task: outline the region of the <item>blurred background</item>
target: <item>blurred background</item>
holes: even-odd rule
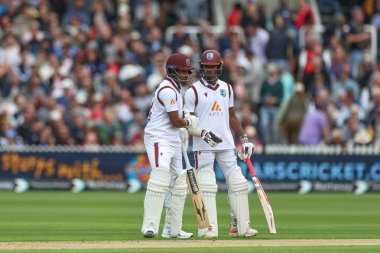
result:
[[[145,187],[150,170],[143,143],[143,132],[153,92],[166,75],[164,65],[166,59],[173,51],[190,55],[197,68],[201,53],[207,49],[215,49],[222,53],[224,67],[221,79],[231,84],[235,94],[235,106],[244,129],[257,149],[252,159],[265,188],[271,190],[312,191],[343,191],[361,193],[369,190],[380,191],[380,74],[379,54],[380,0],[293,0],[242,1],[211,0],[2,0],[0,7],[0,189],[22,191],[29,189],[70,189],[77,192],[86,189],[106,189],[138,191]],[[223,174],[215,167],[223,190]],[[249,179],[245,163],[239,163]]]

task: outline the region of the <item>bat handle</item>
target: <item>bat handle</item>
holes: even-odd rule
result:
[[[250,171],[252,176],[255,177],[257,177],[255,170],[249,156],[246,158],[246,162]]]
[[[182,146],[182,154],[184,158],[186,166],[186,168],[191,168],[191,167],[188,156],[187,151],[187,150],[184,146],[183,144]]]

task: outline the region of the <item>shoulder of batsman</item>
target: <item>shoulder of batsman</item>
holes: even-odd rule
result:
[[[218,83],[220,88],[227,88],[228,86],[232,86],[231,85],[224,81],[219,79],[217,83]]]

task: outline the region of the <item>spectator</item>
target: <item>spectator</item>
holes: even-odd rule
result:
[[[104,107],[103,102],[103,97],[101,93],[97,93],[93,95],[91,104],[90,105],[89,116],[89,120],[95,125],[100,125],[104,119],[105,117]]]
[[[242,27],[245,28],[248,24],[253,23],[257,24],[259,27],[264,28],[266,27],[266,19],[264,11],[263,6],[258,4],[256,1],[248,1],[246,7],[245,5],[245,10],[241,23]]]
[[[100,123],[98,128],[99,130],[99,134],[100,140],[102,145],[109,145],[113,143],[118,137],[118,136],[122,135],[122,126],[120,122],[116,120],[116,116],[115,112],[109,109],[105,111],[104,116],[104,121]]]
[[[105,103],[105,104],[109,105],[113,105],[120,101],[120,92],[121,88],[119,84],[117,79],[117,75],[112,71],[108,70],[104,77],[105,78],[105,82],[103,90],[103,95]]]
[[[283,102],[288,100],[293,94],[295,90],[295,81],[292,75],[288,70],[288,64],[283,60],[279,60],[281,61],[277,61],[277,64],[280,77],[280,81],[281,81],[284,87],[283,88],[283,93],[284,91],[283,98]]]
[[[314,24],[314,15],[311,8],[307,2],[307,0],[300,0],[298,1],[299,7],[299,9],[297,13],[295,14],[294,19],[294,23],[295,25],[298,29],[303,27],[308,24]]]
[[[90,23],[90,19],[89,12],[86,10],[85,5],[85,1],[83,0],[75,0],[73,4],[67,11],[64,16],[64,25],[65,25],[69,24],[72,20],[76,18],[78,19],[80,23],[85,24],[87,27]]]
[[[344,90],[349,91],[347,90],[352,90],[356,99],[360,98],[359,97],[359,86],[357,82],[354,79],[350,78],[350,65],[345,63],[338,73],[338,78],[332,82],[332,95],[335,100],[337,98],[337,94],[339,90]]]
[[[227,25],[230,26],[236,26],[240,25],[242,17],[243,17],[243,9],[242,5],[238,2],[236,2],[230,12],[227,19]]]
[[[74,139],[76,144],[79,145],[80,145],[84,142],[86,135],[86,125],[87,125],[85,116],[80,112],[78,111],[74,113],[73,114],[72,124],[70,127],[70,131],[71,135]],[[45,138],[47,139],[46,142],[49,142],[48,138],[46,136]]]
[[[190,1],[184,0],[177,0],[176,3],[176,12],[178,16],[178,19],[188,25],[198,25],[200,21],[205,21],[209,20],[209,5],[207,0],[194,0]]]
[[[260,102],[260,92],[262,84],[265,78],[265,72],[263,67],[261,63],[257,57],[256,58],[252,52],[252,51],[247,50],[246,55],[247,60],[249,64],[248,66],[248,70],[246,72],[246,76],[243,76],[242,80],[245,84],[250,98],[249,102],[253,104],[256,111],[258,106]]]
[[[85,149],[92,150],[96,150],[98,149],[100,145],[100,141],[97,133],[95,130],[90,128],[90,129],[87,130],[85,138],[82,145]]]
[[[327,108],[327,104],[324,102],[322,97],[326,91],[320,91],[317,96],[316,100],[315,109],[308,112],[305,116],[301,125],[300,131],[298,137],[298,144],[307,145],[316,145],[327,142],[329,137],[329,125],[328,116],[326,112]]]
[[[152,17],[155,21],[159,16],[159,5],[158,1],[154,0],[142,0],[144,1],[138,0],[133,0],[134,11],[132,12],[136,15],[134,16],[135,24],[136,25],[137,25],[143,21],[146,17]]]
[[[365,18],[363,10],[359,7],[355,7],[352,11],[352,19],[350,23],[349,30],[347,37],[347,39],[350,44],[350,63],[352,67],[352,74],[356,79],[358,72],[358,67],[359,63],[363,58],[364,50],[368,49],[370,45],[370,33],[364,29],[365,22],[364,18]]]
[[[364,54],[362,61],[358,69],[358,73],[357,78],[359,86],[360,84],[360,89],[366,88],[370,82],[371,77],[373,74],[374,70],[372,62],[372,58],[370,54],[369,53],[365,53],[367,54]]]
[[[175,32],[173,35],[173,37],[170,43],[170,47],[172,51],[172,52],[176,52],[180,46],[181,47],[184,44],[190,39],[188,34],[185,32],[184,23],[182,22],[177,22],[176,26],[175,27]]]
[[[278,0],[278,7],[273,11],[271,16],[272,18],[272,22],[273,24],[277,23],[275,21],[277,16],[281,16],[283,18],[285,25],[286,28],[289,29],[293,27],[292,20],[292,14],[290,9],[288,6],[288,0]]]
[[[250,49],[263,65],[267,63],[267,59],[265,54],[268,41],[269,41],[269,34],[266,30],[262,28],[256,22],[252,22],[247,24],[246,29],[245,28],[248,38],[248,44]]]
[[[266,54],[268,61],[275,61],[280,60],[285,61],[291,58],[292,46],[292,41],[286,29],[284,20],[282,16],[276,16],[274,22],[274,29],[270,33],[270,37],[268,43],[266,47]]]
[[[374,120],[371,125],[370,131],[371,131],[376,144],[380,144],[380,107],[378,107],[374,113]]]
[[[333,37],[340,41],[344,43],[346,43],[347,37],[347,32],[345,28],[346,22],[345,16],[341,13],[336,13],[334,16],[334,23],[326,27],[326,29],[323,34],[324,43],[323,43],[326,48],[330,43],[330,42]]]
[[[283,85],[279,79],[277,66],[273,64],[268,64],[268,76],[262,85],[260,93],[261,101],[260,112],[261,130],[263,134],[265,143],[270,144],[279,143],[279,133],[278,122],[277,120],[279,107],[283,98]]]
[[[304,87],[302,83],[296,83],[295,94],[284,103],[279,114],[278,119],[280,125],[283,130],[283,136],[287,144],[296,144],[300,128],[304,118],[308,110],[308,100],[305,94]]]
[[[351,115],[350,116],[345,124],[343,128],[343,133],[345,141],[348,142],[351,140],[354,140],[354,137],[362,131],[365,130],[365,125],[359,121],[358,115],[355,113]]]

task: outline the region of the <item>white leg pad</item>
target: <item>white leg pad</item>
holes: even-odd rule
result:
[[[148,183],[144,203],[144,218],[142,227],[141,232],[142,232],[149,228],[153,228],[156,235],[158,233],[159,227],[165,196],[169,189],[170,179],[170,174],[169,169],[160,168],[156,168],[152,169]]]
[[[183,171],[177,178],[172,189],[172,194],[170,204],[169,203],[170,210],[169,214],[170,234],[171,237],[177,237],[182,227],[182,219],[185,201],[186,196],[187,192],[186,173],[186,171]]]
[[[201,168],[197,170],[197,176],[199,181],[199,185],[202,192],[204,201],[210,222],[211,228],[198,229],[198,237],[218,237],[218,223],[217,218],[216,199],[217,187],[215,174],[212,168]],[[212,234],[210,236],[207,234]]]
[[[236,215],[237,221],[238,236],[245,236],[247,230],[250,226],[250,219],[248,199],[248,183],[242,173],[240,167],[236,167],[231,173],[227,181],[229,193],[229,199],[231,206],[233,214]]]

